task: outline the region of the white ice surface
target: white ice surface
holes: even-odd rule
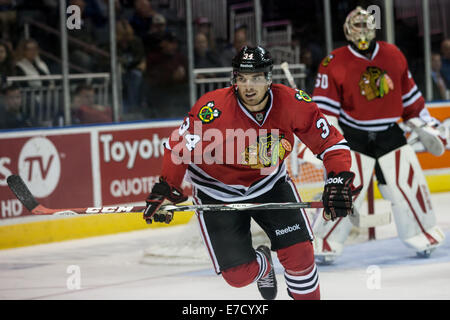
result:
[[[255,284],[239,289],[231,287],[219,276],[214,273],[210,263],[198,265],[151,265],[142,263],[143,254],[150,245],[157,243],[159,239],[178,234],[185,226],[153,229],[85,239],[5,250],[0,250],[0,299],[101,299],[202,300],[241,300],[261,299]],[[396,235],[395,224],[377,228],[377,240],[368,242],[365,235],[353,238],[346,247],[342,256],[331,266],[319,266],[319,273],[322,299],[450,299],[450,193],[433,194],[433,204],[436,211],[438,224],[446,234],[446,242],[427,259],[418,258],[414,252],[403,245]],[[277,275],[279,291],[277,299],[290,299],[287,294],[281,265],[273,254]],[[81,284],[80,289],[68,289],[67,283],[71,284],[72,274],[67,272],[72,264],[79,267]],[[372,274],[369,265],[378,267],[380,277],[379,289],[370,288]]]

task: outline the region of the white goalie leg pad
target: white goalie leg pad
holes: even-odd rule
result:
[[[313,226],[315,255],[318,259],[319,262],[332,263],[334,259],[342,253],[344,246],[344,244],[353,226],[351,219],[348,217],[338,219],[334,221],[326,221],[320,214],[315,221]],[[360,193],[354,202],[354,214],[357,215],[360,210],[357,210],[362,206],[375,165],[375,159],[359,153],[351,151],[352,161],[351,171],[355,173],[354,185],[357,187],[363,184],[363,187]]]
[[[399,237],[407,246],[412,248],[418,252],[430,252],[440,245],[444,240],[445,236],[441,229],[436,225],[436,218],[432,207],[430,193],[424,174],[414,151],[410,145],[405,145],[379,158],[379,164],[383,173],[387,185],[379,185],[379,188],[384,198],[390,200],[392,204],[392,209],[397,230]]]
[[[341,255],[344,248],[344,243],[348,236],[353,225],[348,218],[340,218],[334,221],[325,221],[321,214],[317,219],[313,227],[314,237],[314,242],[313,242],[316,261],[319,263],[329,264],[334,262],[337,257]]]

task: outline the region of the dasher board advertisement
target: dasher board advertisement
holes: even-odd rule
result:
[[[162,142],[181,124],[181,121],[162,121],[128,124],[118,124],[68,128],[10,131],[0,133],[0,219],[4,219],[30,215],[8,187],[6,180],[9,175],[14,174],[20,175],[36,199],[45,206],[55,208],[95,206],[134,203],[138,202],[143,203],[154,183],[158,180],[161,167],[163,151]],[[184,190],[189,193],[190,189]]]

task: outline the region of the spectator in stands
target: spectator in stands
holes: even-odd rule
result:
[[[447,89],[448,88],[450,88],[450,39],[444,39],[441,43],[441,54],[442,62],[441,73],[445,81]]]
[[[230,65],[233,58],[240,50],[243,46],[248,45],[249,45],[249,43],[247,39],[247,27],[244,25],[235,29],[234,35],[233,44],[230,44],[223,52],[221,59],[221,63],[226,66]]]
[[[208,40],[207,36],[203,33],[200,32],[195,35],[194,44],[194,66],[196,69],[207,68],[215,68],[222,67],[221,61],[219,56],[214,52],[210,49]],[[196,77],[197,79],[206,78],[225,77],[225,78],[230,76],[226,73],[211,73],[205,74],[197,74]],[[197,96],[200,97],[204,93],[200,87],[197,87]]]
[[[186,72],[187,64],[186,57],[180,52],[177,39],[175,34],[171,32],[167,32],[161,40],[158,52],[150,53],[147,58],[148,73],[147,73],[150,83],[159,85],[168,86],[175,84],[187,82],[187,70]]]
[[[306,75],[305,82],[305,88],[306,92],[311,93],[314,89],[316,73],[316,70],[313,65],[313,60],[312,53],[310,49],[306,47],[301,51],[300,58],[300,63],[304,64],[305,66],[305,71]]]
[[[431,72],[433,87],[433,100],[447,100],[447,87],[444,79],[441,73],[442,67],[441,55],[438,53],[432,53],[431,60]]]
[[[31,39],[22,40],[19,44],[17,50],[17,61],[15,71],[17,76],[30,76],[49,75],[50,73],[47,63],[41,59],[39,53],[39,46],[36,40],[29,38]],[[51,84],[50,82],[38,80],[31,80],[25,83],[27,86],[34,87],[40,87]]]
[[[105,27],[108,23],[108,12],[109,0],[85,0],[85,17],[91,18],[96,28],[101,28]],[[115,0],[115,5],[120,6],[117,0]]]
[[[77,124],[100,123],[111,122],[113,121],[112,112],[111,108],[101,105],[95,104],[95,92],[93,87],[89,85],[83,84],[76,88],[73,100],[72,107],[72,123]]]
[[[222,65],[216,53],[212,51],[209,45],[209,41],[207,37],[204,33],[199,32],[195,35],[194,46],[194,58],[195,68],[212,68],[221,67]]]
[[[68,5],[75,5],[80,8],[81,16],[81,29],[69,29],[67,33],[70,37],[83,42],[87,45],[98,46],[97,40],[95,36],[95,27],[94,22],[91,18],[86,16],[86,2],[83,0],[70,0]],[[69,56],[70,62],[79,67],[85,69],[85,72],[92,72],[96,71],[97,62],[95,56],[84,48],[77,44],[69,41]]]
[[[6,77],[15,75],[15,68],[14,61],[10,47],[9,43],[2,41],[0,41],[0,89],[1,87],[2,89],[6,82]]]
[[[145,36],[149,30],[152,24],[152,19],[155,13],[149,0],[134,0],[134,7],[135,11],[133,15],[130,19],[130,23],[134,30],[136,36],[137,36],[144,40]]]
[[[151,109],[150,117],[178,117],[185,113],[189,108],[189,104],[187,82],[187,59],[179,50],[178,40],[173,32],[167,32],[161,40],[158,51],[150,53],[147,57],[147,82],[149,86],[147,101]]]
[[[144,52],[144,48],[141,39],[135,36],[131,26],[127,20],[119,20],[116,25],[116,30],[118,58],[122,66],[122,70],[123,97],[124,113],[132,112],[134,109],[138,110],[142,102],[142,95],[143,77],[146,67],[146,62]]]
[[[17,4],[15,0],[0,0],[0,38],[6,41],[11,41],[15,43],[18,32],[17,13]]]
[[[28,116],[23,113],[23,102],[21,93],[19,87],[12,85],[2,90],[0,97],[0,129],[8,129],[21,128],[32,127],[36,125]]]
[[[202,33],[206,36],[209,44],[209,49],[214,52],[217,50],[216,41],[216,40],[213,33],[211,21],[206,17],[200,17],[195,20],[195,34]]]
[[[94,28],[92,28],[92,33],[95,39],[96,44],[100,46],[105,46],[109,45],[109,0],[84,0],[86,5],[85,7],[84,14],[85,19],[91,21]],[[115,5],[116,19],[120,18],[120,14],[122,8],[119,0],[114,0]]]
[[[156,13],[153,17],[151,26],[148,32],[144,37],[144,44],[146,53],[148,54],[152,51],[159,50],[159,43],[164,35],[167,31],[167,22],[165,17],[161,14]]]

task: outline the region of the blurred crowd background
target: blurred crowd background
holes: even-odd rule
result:
[[[120,112],[118,121],[181,118],[191,107],[189,84],[189,74],[194,73],[197,84],[212,84],[212,87],[195,87],[197,97],[206,90],[226,85],[230,74],[217,68],[230,67],[232,58],[243,45],[255,45],[254,14],[254,1],[236,0],[192,0],[194,59],[194,67],[196,71],[206,68],[207,72],[195,72],[189,68],[187,45],[186,9],[184,0],[115,0],[115,23],[117,54],[120,76]],[[65,125],[60,78],[51,76],[62,75],[59,12],[59,0],[0,0],[0,129],[35,127],[56,127]],[[70,75],[71,125],[113,122],[110,68],[110,25],[108,15],[108,0],[67,0],[67,5],[79,6],[81,14],[81,28],[68,30],[69,66]],[[286,61],[293,65],[302,64],[302,77],[297,84],[308,92],[312,92],[319,62],[329,53],[325,49],[324,1],[278,0],[261,0],[261,22],[264,45],[275,52],[275,63]],[[423,38],[423,19],[421,1],[394,0],[395,43],[407,57],[411,73],[423,93],[425,89]],[[429,0],[431,29],[433,100],[437,101],[449,99],[450,76],[450,0]],[[342,26],[348,13],[358,5],[366,8],[371,5],[383,7],[384,1],[331,0],[333,49],[346,44]],[[377,31],[377,40],[385,40],[383,29]]]

